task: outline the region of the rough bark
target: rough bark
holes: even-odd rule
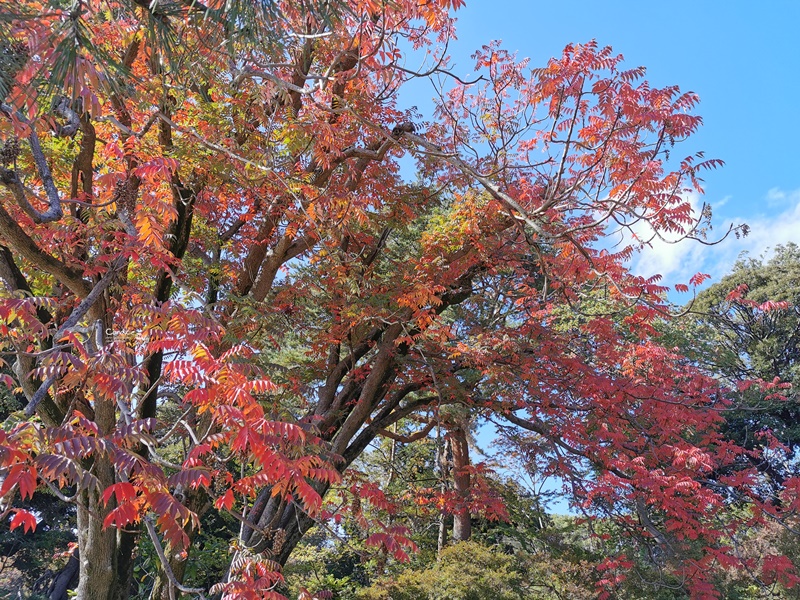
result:
[[[6,246],[12,250],[15,254],[29,261],[34,267],[52,275],[58,281],[80,298],[85,298],[91,291],[91,287],[83,278],[82,273],[44,251],[40,249],[36,243],[22,228],[17,221],[0,205],[0,237]]]
[[[23,292],[29,295],[34,295],[24,275],[16,264],[13,254],[7,247],[0,245],[0,277],[5,283],[6,289],[12,293]],[[27,376],[35,367],[35,359],[26,353],[18,353],[14,367],[26,398],[31,399],[41,384],[41,380]],[[49,426],[57,426],[63,421],[64,413],[49,394],[41,401],[39,414],[43,422]],[[40,306],[37,310],[37,317],[42,324],[48,325],[54,319],[49,312]],[[48,339],[43,341],[42,348],[49,347],[52,340]]]
[[[110,457],[98,452],[92,460],[91,470],[98,479],[99,486],[84,490],[78,495],[77,510],[78,550],[80,559],[79,578],[77,593],[77,600],[117,600],[121,597],[125,597],[129,589],[129,581],[124,581],[124,572],[120,571],[118,557],[117,531],[113,528],[103,528],[103,519],[114,507],[114,502],[105,505],[102,500],[102,491],[115,482],[115,470]],[[102,434],[106,434],[113,430],[116,421],[115,406],[110,400],[96,401],[95,420]]]
[[[80,494],[77,512],[77,524],[80,564],[77,600],[116,600],[114,592],[117,586],[116,551],[116,531],[112,528],[103,529],[103,519],[111,507],[107,508],[102,501],[100,489],[89,489]],[[104,488],[114,483],[113,467],[105,457],[100,456],[95,459],[94,471],[100,482],[100,486]]]
[[[134,554],[138,543],[139,536],[139,532],[123,531],[117,531],[116,576],[115,584],[112,595],[112,600],[126,600],[130,597],[133,583],[133,572],[135,560]]]
[[[450,442],[452,450],[453,466],[453,481],[459,504],[453,514],[454,523],[453,528],[453,542],[468,541],[471,536],[471,517],[468,505],[471,481],[470,473],[468,469],[470,464],[468,440],[465,428],[459,425],[450,432]]]

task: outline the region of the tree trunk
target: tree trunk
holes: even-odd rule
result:
[[[134,555],[139,539],[140,532],[118,531],[117,536],[116,579],[114,592],[112,596],[113,600],[127,600],[132,593],[133,573],[135,557]]]
[[[437,561],[440,560],[442,552],[447,545],[448,533],[448,515],[443,512],[440,517],[438,528],[437,547]]]
[[[104,489],[114,483],[114,471],[107,457],[99,455],[95,457],[93,469],[100,482],[100,489],[89,489],[81,493],[77,508],[77,524],[80,566],[77,593],[78,600],[115,600],[116,566],[116,531],[112,528],[103,529],[103,520],[113,506],[111,502],[108,508],[103,504],[101,496]]]
[[[459,504],[454,511],[453,542],[468,541],[471,536],[471,517],[469,509],[469,500],[471,484],[469,469],[470,462],[466,428],[460,425],[450,432],[450,438],[453,460],[453,481]]]
[[[102,501],[103,491],[115,482],[115,470],[110,458],[98,452],[93,459],[92,471],[98,480],[99,486],[81,491],[77,505],[77,517],[79,572],[79,580],[76,596],[78,600],[123,600],[129,597],[132,571],[132,558],[133,544],[131,539],[123,540],[124,533],[112,528],[103,528],[103,521],[116,504],[111,500],[107,506]],[[103,435],[114,429],[116,417],[115,403],[108,400],[97,400],[95,408],[95,421]]]
[[[320,389],[318,402],[314,412],[322,438],[331,443],[331,452],[344,458],[335,466],[341,474],[358,458],[380,431],[388,427],[422,407],[436,400],[438,396],[428,396],[409,401],[405,407],[400,404],[411,393],[421,390],[423,385],[405,384],[389,395],[391,385],[396,376],[395,359],[406,354],[409,348],[406,341],[397,345],[396,341],[405,330],[401,324],[395,323],[383,330],[370,331],[354,348],[349,356],[341,361],[336,353],[324,387]],[[297,500],[288,504],[268,488],[261,491],[246,517],[257,527],[243,526],[240,536],[243,546],[253,553],[262,553],[284,566],[292,551],[315,522],[302,508],[302,503]],[[438,310],[460,301],[471,293],[471,279],[476,273],[470,272],[455,288],[442,296],[443,301]],[[365,378],[362,372],[345,377],[362,357],[376,346],[377,350],[368,373]],[[320,481],[308,481],[323,498],[331,485]]]
[[[172,600],[181,593],[174,590],[173,595],[170,594],[170,588],[171,584],[163,568],[159,566],[156,575],[154,585],[150,595],[150,600]],[[188,559],[187,555],[181,556],[176,552],[172,551],[168,553],[165,549],[170,567],[177,581],[182,584]]]
[[[444,495],[449,486],[451,459],[450,461],[451,452],[450,441],[446,436],[442,439],[440,429],[437,433],[437,441],[436,463],[439,469],[440,492]],[[449,520],[450,514],[443,510],[440,515],[437,542],[437,561],[440,560],[442,552],[447,545],[448,541]]]

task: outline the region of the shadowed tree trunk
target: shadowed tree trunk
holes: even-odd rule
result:
[[[79,571],[79,559],[77,549],[71,555],[65,567],[55,574],[48,588],[46,593],[48,600],[68,600],[68,591],[76,584]]]
[[[439,469],[440,491],[443,495],[448,488],[450,481],[451,462],[450,457],[450,443],[446,436],[442,438],[439,432],[438,437],[436,462]],[[442,509],[439,520],[437,542],[437,562],[441,557],[442,552],[447,545],[448,541],[448,534],[450,518],[452,516]]]

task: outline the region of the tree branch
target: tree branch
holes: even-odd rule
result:
[[[78,305],[52,338],[57,342],[70,329],[76,326],[81,319],[89,312],[100,297],[113,281],[116,275],[123,267],[128,260],[120,256],[112,268],[108,270],[102,278]],[[41,385],[29,402],[25,409],[26,416],[32,416],[38,405],[45,397],[49,389],[56,381],[56,376],[51,376]]]
[[[40,213],[29,203],[25,194],[23,185],[15,171],[3,170],[1,179],[4,185],[10,189],[23,210],[37,223],[44,223],[56,221],[62,218],[63,214],[60,197],[36,133],[35,125],[17,113],[16,117],[28,126],[30,130],[28,138],[33,158],[48,199],[49,207],[47,211]],[[10,118],[14,115],[14,110],[10,105],[2,104],[0,110]]]
[[[19,255],[25,258],[35,267],[53,276],[67,287],[77,296],[81,298],[87,297],[91,291],[91,288],[78,271],[70,267],[58,259],[40,249],[31,237],[26,233],[12,216],[0,204],[0,237]]]
[[[437,423],[437,420],[430,420],[421,430],[409,435],[403,435],[395,433],[387,429],[381,428],[377,430],[377,434],[391,439],[398,442],[405,443],[412,443],[425,437],[426,437]]]
[[[183,593],[190,594],[196,594],[205,600],[204,592],[204,588],[188,588],[181,585],[177,580],[166,556],[162,545],[150,518],[145,516],[143,520],[149,536],[153,544],[160,561],[163,569],[169,580],[171,586]]]

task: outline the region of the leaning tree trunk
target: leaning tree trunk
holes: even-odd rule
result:
[[[288,504],[276,496],[272,496],[270,489],[262,491],[249,512],[250,518],[256,521],[259,531],[244,526],[242,533],[242,541],[253,552],[262,552],[280,564],[285,565],[292,552],[306,533],[316,522],[302,510],[299,500]],[[458,426],[449,436],[453,460],[453,483],[463,505],[454,512],[453,542],[466,541],[471,537],[471,517],[468,505],[471,482],[469,470],[470,461],[466,429]],[[345,462],[340,467],[342,473],[361,451],[375,436],[380,426],[380,421],[366,428],[353,443],[344,454]],[[320,495],[324,496],[330,485],[316,481],[313,486]]]
[[[280,498],[271,494],[271,489],[261,491],[249,513],[251,519],[255,520],[259,530],[257,531],[249,527],[242,527],[241,539],[251,552],[263,554],[284,566],[290,555],[302,538],[314,524],[314,520],[303,511],[298,509],[298,504],[293,503],[288,504]],[[321,496],[327,492],[330,485],[315,481],[312,485]]]
[[[320,389],[317,404],[309,416],[314,418],[323,440],[330,442],[330,453],[343,458],[335,464],[341,474],[363,453],[376,436],[385,434],[387,428],[418,410],[440,400],[439,394],[416,394],[426,388],[427,382],[408,382],[392,387],[397,375],[397,359],[406,355],[410,348],[408,342],[396,343],[402,334],[415,333],[414,327],[406,328],[401,322],[377,326],[367,332],[345,357],[340,357],[338,345],[331,352],[325,385]],[[286,563],[293,550],[315,522],[303,509],[301,501],[297,498],[288,503],[279,495],[273,496],[270,488],[261,491],[247,514],[248,521],[256,527],[243,526],[240,535],[242,544],[248,553],[262,554],[282,565]],[[469,269],[455,284],[440,295],[441,302],[436,306],[437,313],[466,299],[472,292],[472,280],[483,268],[479,265]],[[322,498],[328,491],[330,484],[316,481],[309,482]],[[369,352],[374,352],[367,370],[363,365],[354,368]],[[465,462],[469,461],[464,432]],[[469,478],[467,476],[465,491],[469,491]]]

